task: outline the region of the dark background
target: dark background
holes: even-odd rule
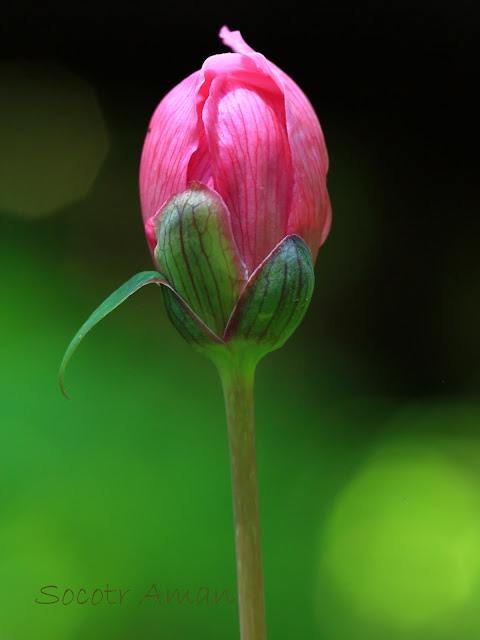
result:
[[[222,23],[241,29],[245,39],[293,76],[309,96],[320,117],[331,156],[330,187],[335,217],[329,244],[342,244],[341,235],[349,236],[349,263],[335,266],[351,273],[335,294],[335,303],[323,309],[330,338],[353,349],[390,353],[395,359],[403,392],[414,395],[460,391],[478,381],[478,341],[475,330],[478,309],[473,291],[478,271],[475,248],[479,234],[476,149],[473,138],[476,121],[477,17],[473,2],[422,2],[414,3],[357,3],[331,2],[268,6],[243,4],[150,3],[112,4],[74,2],[61,5],[22,3],[3,8],[0,29],[0,48],[3,58],[51,59],[64,65],[93,84],[107,117],[129,130],[129,138],[113,130],[111,155],[126,153],[127,141],[136,144],[138,158],[146,125],[159,99],[182,78],[198,68],[207,56],[227,50],[216,36]],[[370,189],[373,202],[357,202],[363,194],[352,193],[352,185],[342,181],[343,162],[359,183],[368,171],[362,190]],[[362,244],[370,241],[368,270],[362,263]],[[442,314],[449,314],[452,324],[442,327]],[[459,298],[459,289],[473,294]],[[452,349],[445,349],[442,341],[448,340]],[[131,229],[138,222],[132,214]],[[325,255],[325,269],[332,270]]]
[[[227,51],[216,35],[223,24],[241,31],[246,41],[290,74],[306,92],[320,117],[330,156],[329,190],[333,209],[332,230],[317,259],[315,295],[305,321],[288,344],[258,367],[257,418],[268,621],[273,638],[453,638],[475,638],[480,600],[478,522],[480,498],[479,395],[480,378],[477,142],[478,9],[472,2],[337,2],[278,4],[109,3],[3,3],[0,12],[0,200],[2,283],[2,404],[5,444],[0,474],[4,524],[0,550],[5,572],[0,638],[127,638],[154,633],[169,639],[237,637],[235,606],[145,612],[135,607],[118,610],[40,607],[33,602],[43,583],[79,587],[118,581],[140,592],[156,581],[166,587],[224,584],[235,591],[228,463],[219,385],[211,365],[189,350],[168,324],[156,291],[143,291],[87,339],[66,376],[74,401],[68,405],[56,390],[56,370],[68,341],[89,312],[131,274],[151,267],[138,202],[138,164],[149,119],[161,96],[213,54]],[[94,166],[80,194],[50,206],[50,195]],[[20,69],[22,78],[43,77],[39,69],[55,70],[53,83],[16,84],[10,69]],[[84,105],[92,110],[61,120],[63,104]],[[413,512],[389,511],[399,494]],[[83,130],[96,132],[90,147]],[[111,476],[124,478],[116,489]]]

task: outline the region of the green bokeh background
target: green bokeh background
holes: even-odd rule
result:
[[[468,71],[472,18],[461,4],[456,14],[426,4],[393,12],[372,4],[360,16],[348,5],[325,4],[321,24],[329,26],[320,44],[316,36],[320,18],[308,25],[280,5],[273,32],[268,32],[268,10],[213,6],[183,25],[187,47],[169,29],[184,9],[139,6],[110,13],[87,4],[70,16],[56,6],[36,15],[32,5],[6,8],[0,70],[0,222],[1,226],[0,405],[0,640],[128,640],[135,638],[218,640],[239,638],[236,601],[215,603],[215,591],[236,599],[235,557],[227,438],[220,382],[211,363],[189,349],[167,321],[158,287],[143,288],[90,333],[70,363],[65,382],[73,401],[64,400],[57,385],[58,366],[69,340],[97,304],[134,273],[151,268],[138,206],[138,165],[144,133],[155,104],[170,87],[199,66],[207,55],[224,50],[214,37],[220,24],[243,28],[245,38],[288,71],[306,89],[321,118],[331,156],[330,190],[335,222],[316,263],[317,287],[306,320],[285,347],[259,364],[256,386],[257,447],[268,630],[271,639],[474,640],[480,635],[480,427],[478,311],[478,220],[468,133]],[[131,590],[118,604],[36,604],[42,586],[57,585],[57,592],[104,589]],[[177,588],[195,600],[201,587],[210,590],[209,602],[166,602],[166,593]],[[141,601],[154,584],[163,598]],[[282,44],[288,31],[293,57]],[[444,128],[447,112],[457,131]]]

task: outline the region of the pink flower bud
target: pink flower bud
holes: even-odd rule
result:
[[[308,99],[292,79],[272,63],[245,43],[239,31],[232,32],[223,26],[219,37],[235,52],[211,56],[204,63],[201,69],[185,79],[168,93],[159,104],[151,120],[143,150],[140,171],[140,196],[147,237],[153,253],[157,241],[152,219],[173,195],[184,191],[191,182],[202,183],[218,194],[227,211],[238,252],[250,275],[285,236],[293,234],[300,236],[308,246],[314,259],[330,228],[331,210],[326,184],[328,157],[320,123]]]

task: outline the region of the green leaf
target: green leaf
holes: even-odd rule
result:
[[[157,215],[154,225],[157,238],[157,244],[154,254],[159,269],[166,277],[172,286],[199,318],[217,335],[222,336],[235,304],[246,281],[246,269],[239,256],[233,239],[228,212],[218,194],[199,183],[191,183],[185,191],[174,196]],[[172,297],[166,294],[165,298]]]
[[[282,240],[251,276],[236,306],[225,332],[224,340],[242,339],[257,350],[258,357],[283,345],[300,323],[307,310],[314,289],[314,272],[311,254],[305,242],[299,236],[291,235]]]
[[[160,274],[154,271],[147,271],[135,275],[107,298],[91,315],[76,334],[70,343],[63,358],[60,369],[60,386],[63,394],[69,398],[65,391],[63,380],[66,366],[72,355],[80,342],[89,330],[108,314],[121,304],[128,297],[144,285],[152,283],[165,285],[167,287],[171,288],[169,282]]]

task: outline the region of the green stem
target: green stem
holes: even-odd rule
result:
[[[266,636],[263,578],[261,554],[259,511],[255,447],[253,388],[255,365],[249,364],[245,365],[235,361],[220,369],[225,399],[228,424],[235,530],[237,574],[241,640],[265,640]]]

